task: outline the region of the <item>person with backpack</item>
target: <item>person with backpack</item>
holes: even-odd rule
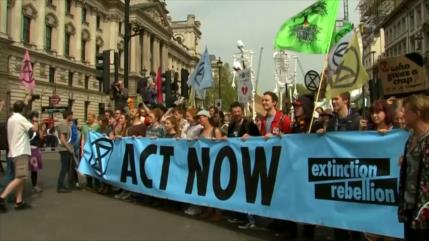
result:
[[[57,193],[68,193],[72,191],[65,184],[65,179],[69,169],[70,165],[70,161],[73,161],[74,155],[74,150],[73,146],[70,142],[72,138],[73,112],[67,110],[63,112],[63,121],[59,124],[58,128],[60,143],[60,149],[59,153],[60,153],[61,166],[58,179],[57,188]]]

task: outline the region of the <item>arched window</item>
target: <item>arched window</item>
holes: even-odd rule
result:
[[[95,46],[95,56],[100,53],[102,46],[103,48],[104,42],[103,40],[102,37],[98,36],[96,37]],[[97,63],[97,60],[96,61]]]
[[[71,57],[71,53],[73,53],[73,51],[72,51],[74,46],[71,44],[73,43],[72,39],[75,33],[75,28],[72,23],[68,23],[65,25],[65,29],[64,46],[64,55],[68,57]]]
[[[56,34],[56,28],[58,25],[58,21],[57,17],[53,14],[49,13],[51,14],[47,14],[45,18],[45,42],[44,46],[45,50],[49,50],[49,51],[53,50],[55,41],[54,41]]]
[[[22,31],[21,40],[26,43],[30,43],[31,37],[31,21],[37,18],[37,11],[35,7],[30,3],[28,4],[27,4],[22,7],[23,15],[23,26]]]
[[[85,29],[85,30],[82,31],[81,44],[81,58],[82,62],[86,62],[88,60],[87,57],[87,46],[90,39],[90,35],[89,31]]]

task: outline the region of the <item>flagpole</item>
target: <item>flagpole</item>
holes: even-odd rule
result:
[[[258,62],[257,73],[255,81],[255,85],[252,92],[253,98],[252,112],[253,116],[253,120],[257,119],[256,118],[256,97],[258,84],[259,80],[261,65],[262,55],[263,51],[263,47],[261,47],[260,50]]]
[[[320,79],[320,81],[316,97],[314,107],[312,114],[312,116],[308,131],[307,133],[311,133],[312,127],[313,127],[314,119],[314,111],[315,113],[317,106],[316,108],[316,104],[318,101],[320,96],[320,92],[323,84],[323,81],[325,77],[325,71],[328,66],[328,61],[329,53],[325,55],[324,65]]]

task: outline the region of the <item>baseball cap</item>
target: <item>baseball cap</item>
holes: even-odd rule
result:
[[[209,112],[206,110],[202,110],[200,111],[195,115],[198,116],[205,116],[209,118],[211,117]]]

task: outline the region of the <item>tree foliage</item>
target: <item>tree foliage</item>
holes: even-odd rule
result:
[[[221,76],[220,80],[221,84],[220,86],[221,90],[221,95],[220,99],[222,100],[222,111],[228,111],[230,104],[236,101],[237,95],[235,90],[232,86],[232,82],[233,76],[231,72],[231,68],[228,63],[224,63],[221,69]],[[212,70],[214,73],[214,84],[212,88],[207,89],[206,93],[206,97],[204,103],[205,109],[215,104],[215,100],[219,98],[219,88],[218,69],[214,67]]]

